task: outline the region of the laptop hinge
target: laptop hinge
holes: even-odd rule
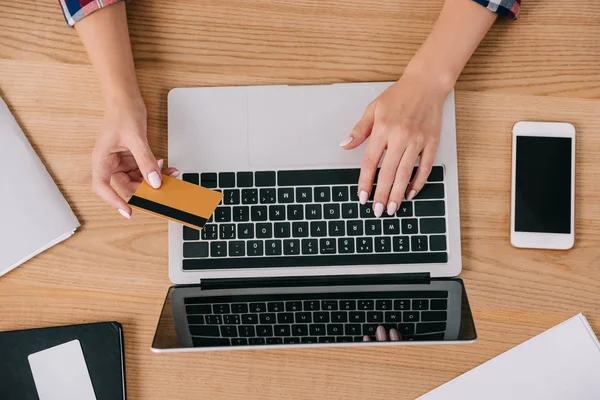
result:
[[[294,277],[226,278],[201,279],[201,288],[207,290],[214,289],[224,289],[258,287],[286,287],[309,286],[329,286],[352,285],[396,284],[426,284],[430,283],[430,273],[408,273],[404,274],[383,274],[361,275],[330,275],[326,276]]]

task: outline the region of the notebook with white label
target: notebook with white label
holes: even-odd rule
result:
[[[581,313],[562,323],[460,376],[419,398],[418,400],[446,400],[450,399],[471,400],[529,400],[533,399],[556,400],[572,399],[583,400],[600,400],[600,344],[588,322]]]
[[[0,149],[2,153],[2,164],[7,167],[0,175],[0,241],[1,245],[0,258],[0,276],[8,272],[43,251],[70,237],[79,226],[79,222],[14,118],[4,101],[0,97]]]

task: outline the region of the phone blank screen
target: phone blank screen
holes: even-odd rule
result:
[[[515,219],[515,230],[521,232],[531,232],[571,234],[571,172],[572,138],[517,136],[516,151]]]

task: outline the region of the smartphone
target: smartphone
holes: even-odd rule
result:
[[[568,123],[534,122],[518,122],[513,126],[512,139],[511,227],[511,245],[520,248],[554,249],[565,250],[572,248],[574,244],[575,198],[575,127]]]

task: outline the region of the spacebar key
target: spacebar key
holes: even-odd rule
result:
[[[348,185],[357,184],[359,177],[360,169],[325,169],[321,170],[296,170],[278,171],[277,176],[277,182],[279,186],[301,186],[324,185]]]

